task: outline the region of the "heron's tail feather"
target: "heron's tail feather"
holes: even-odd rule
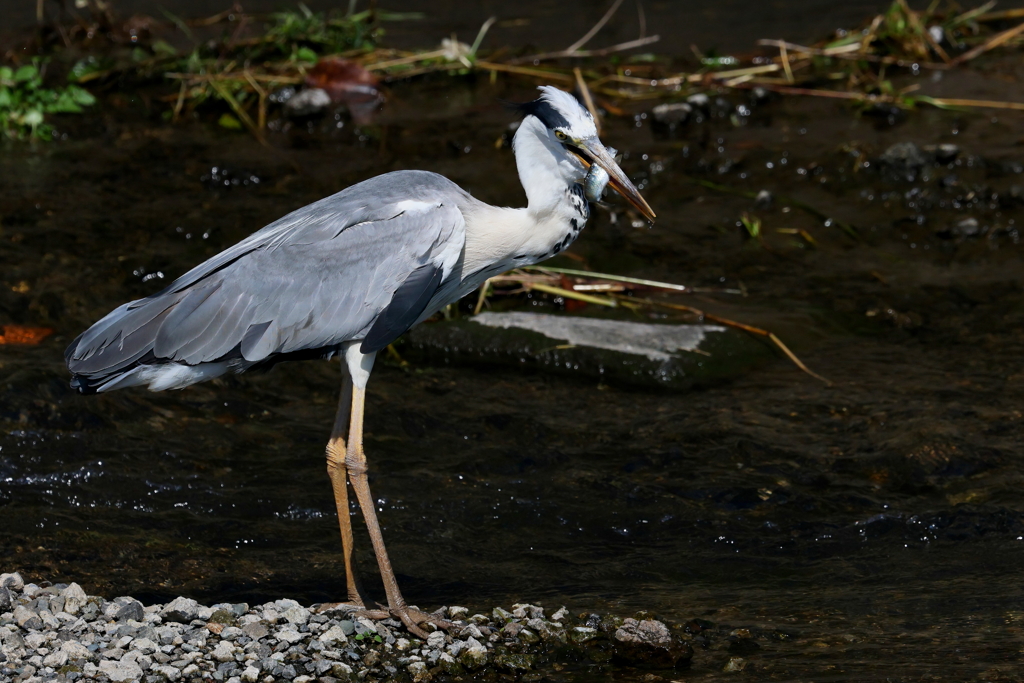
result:
[[[161,328],[168,322],[180,317],[179,305],[187,296],[187,292],[160,294],[120,306],[77,337],[65,351],[65,360],[72,375],[71,386],[83,394],[89,394],[148,383],[150,389],[156,391],[187,386],[222,374],[230,369],[230,361],[192,365],[170,358],[159,358],[154,351]]]

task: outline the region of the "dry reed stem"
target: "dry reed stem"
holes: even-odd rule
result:
[[[635,303],[642,303],[691,313],[706,321],[716,322],[723,325],[768,338],[800,369],[807,374],[823,382],[828,386],[833,386],[832,382],[826,378],[812,371],[772,332],[708,313],[700,309],[688,306],[655,301],[648,299],[640,299],[612,294],[616,299],[626,299]]]
[[[1023,32],[1024,32],[1024,22],[995,36],[984,43],[961,55],[954,60],[954,63],[959,64],[969,61],[986,52],[1005,43]]]
[[[593,119],[598,135],[601,135],[601,123],[598,110],[595,105],[589,89],[584,79],[582,72],[578,67],[574,67],[573,71],[576,83],[579,89],[585,105],[587,109],[590,113]]]

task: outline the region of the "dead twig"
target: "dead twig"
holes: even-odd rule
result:
[[[593,27],[582,37],[564,51],[570,53],[577,51],[598,33],[616,12],[624,0],[615,0],[611,7]]]
[[[601,135],[601,123],[598,110],[595,105],[589,89],[585,81],[581,71],[578,67],[574,67],[573,71],[577,85],[584,103],[593,118],[598,135]]]
[[[828,386],[833,386],[832,382],[826,378],[812,371],[772,332],[708,313],[700,309],[688,306],[632,297],[612,294],[615,299],[627,299],[634,303],[644,303],[650,305],[687,312],[697,316],[702,320],[714,322],[760,336],[766,337],[780,349],[796,366],[807,374],[823,382]]]
[[[620,52],[655,43],[660,40],[660,34],[643,37],[604,48],[592,50],[577,50],[572,52],[565,50],[553,52],[536,54],[509,60],[507,64],[519,64],[567,58],[584,58],[606,56],[613,53]]]
[[[1024,32],[1024,23],[998,34],[984,43],[958,56],[953,62],[959,64],[969,61],[986,52],[1005,43],[1023,32]]]

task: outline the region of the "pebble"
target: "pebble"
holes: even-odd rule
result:
[[[181,595],[165,605],[147,605],[127,595],[111,600],[88,595],[79,585],[25,584],[17,573],[0,574],[0,600],[7,590],[7,606],[0,611],[0,681],[14,683],[97,681],[101,683],[215,681],[219,683],[271,683],[284,680],[296,683],[351,683],[398,678],[420,683],[492,670],[513,679],[535,677],[536,664],[555,653],[563,657],[566,647],[581,650],[571,657],[582,657],[593,640],[598,647],[615,646],[622,634],[656,648],[663,662],[666,649],[678,655],[680,644],[662,622],[604,619],[591,614],[574,618],[563,606],[546,619],[544,607],[525,603],[493,610],[491,618],[460,607],[445,608],[454,629],[432,631],[424,642],[410,635],[394,618],[376,622],[335,607],[303,606],[292,600],[280,600],[260,606],[222,604],[206,606]],[[635,655],[639,643],[629,642]]]

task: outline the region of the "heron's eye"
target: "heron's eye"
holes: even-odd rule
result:
[[[563,132],[559,130],[556,130],[555,133],[557,139],[561,141],[564,141],[568,139],[568,136]]]

